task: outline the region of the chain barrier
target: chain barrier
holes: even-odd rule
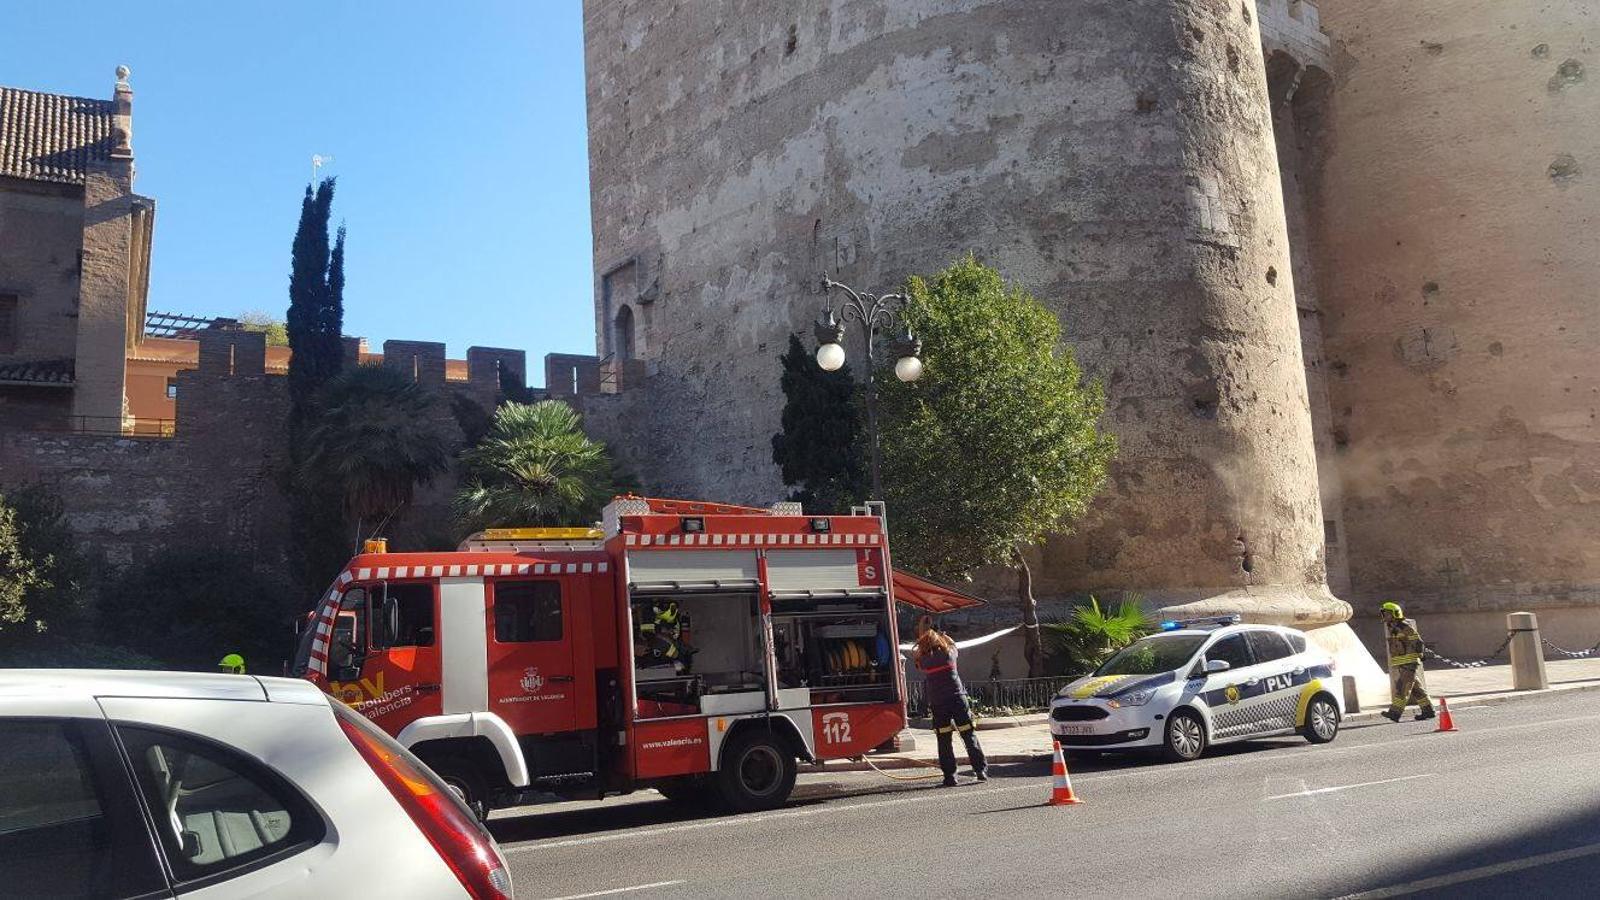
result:
[[[1484,667],[1504,654],[1516,632],[1508,632],[1504,641],[1494,652],[1481,659],[1469,662],[1463,662],[1442,655],[1424,645],[1424,656],[1438,660],[1450,666],[1460,669],[1468,669]]]
[[[1568,650],[1560,647],[1547,639],[1541,638],[1541,642],[1549,649],[1564,657],[1572,659],[1588,658],[1600,653],[1600,642],[1590,648],[1579,651]]]

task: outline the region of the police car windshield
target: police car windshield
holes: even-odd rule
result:
[[[1113,675],[1145,675],[1162,673],[1174,670],[1188,663],[1205,639],[1206,635],[1184,634],[1148,636],[1116,653],[1099,666],[1092,674],[1096,676]]]

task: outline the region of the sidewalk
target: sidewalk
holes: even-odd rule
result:
[[[1567,690],[1600,689],[1600,658],[1591,659],[1546,661],[1550,688],[1543,691],[1512,691],[1510,665],[1488,666],[1470,669],[1437,669],[1426,672],[1426,683],[1430,695],[1456,701],[1469,701],[1475,704],[1496,703]],[[978,725],[986,755],[991,763],[1024,762],[1051,755],[1053,749],[1047,714],[1040,714],[980,720]],[[916,740],[916,749],[900,753],[872,754],[872,764],[882,769],[918,768],[937,765],[936,741],[931,729],[914,725],[910,729]],[[802,767],[802,771],[858,771],[870,768],[865,762],[838,761],[819,766]],[[1382,707],[1368,707],[1347,717],[1346,721],[1363,721],[1377,716]],[[957,743],[957,754],[964,759],[964,752]]]

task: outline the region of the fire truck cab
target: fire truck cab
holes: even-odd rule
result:
[[[786,802],[800,761],[856,757],[893,739],[905,725],[904,686],[888,546],[878,515],[808,517],[792,502],[765,509],[624,496],[606,507],[601,529],[499,529],[472,535],[453,553],[364,553],[353,559],[324,596],[301,640],[295,670],[364,714],[427,762],[480,812],[546,795],[591,799],[651,786],[673,799],[714,800],[733,810],[764,809]],[[928,583],[915,578],[914,599],[926,596]]]

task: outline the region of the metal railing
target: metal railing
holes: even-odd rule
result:
[[[1039,678],[1011,679],[966,682],[967,692],[974,705],[983,708],[1002,708],[1024,710],[1044,710],[1062,687],[1074,680],[1077,676],[1052,676]],[[914,715],[921,715],[929,711],[923,680],[907,680],[907,709]]]
[[[175,436],[176,419],[73,415],[67,417],[63,425],[59,427],[41,427],[40,430],[56,430],[79,434],[166,438]]]

